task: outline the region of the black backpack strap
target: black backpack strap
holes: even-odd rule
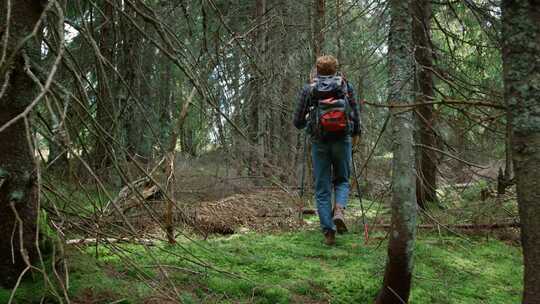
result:
[[[316,86],[316,84],[318,80],[317,78],[314,78],[313,83],[312,81],[309,85],[309,92],[308,96],[309,98],[308,107],[314,106],[315,108],[316,104],[316,103],[313,102],[313,93]]]
[[[339,77],[343,78],[342,79],[343,85],[342,83],[343,89],[344,96],[348,98],[349,97],[348,86],[348,82],[345,76],[342,72],[339,72]]]

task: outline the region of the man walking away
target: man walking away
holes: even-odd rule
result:
[[[315,198],[325,245],[335,245],[335,232],[342,233],[348,232],[344,219],[344,210],[347,205],[350,186],[349,182],[352,152],[352,138],[358,138],[361,132],[360,111],[353,88],[342,75],[337,73],[337,67],[338,63],[335,57],[328,55],[317,58],[316,65],[316,71],[312,72],[310,82],[304,86],[300,94],[294,117],[294,126],[299,129],[306,127],[312,141],[312,150],[313,174],[315,178]],[[332,193],[335,198],[335,204],[332,209]]]

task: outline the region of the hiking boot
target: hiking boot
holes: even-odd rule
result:
[[[335,240],[335,231],[331,230],[324,232],[324,238],[325,236],[324,242],[326,245],[331,246],[335,245],[336,241]]]
[[[341,234],[348,232],[348,230],[345,224],[344,212],[344,208],[342,207],[338,204],[337,203],[334,209],[333,221],[336,226],[337,231],[340,235]]]

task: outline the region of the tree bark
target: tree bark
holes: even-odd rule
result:
[[[280,161],[279,166],[284,169],[281,175],[282,182],[290,183],[294,180],[295,174],[295,161],[298,151],[296,148],[296,129],[291,127],[292,115],[294,111],[294,103],[296,102],[295,93],[292,89],[294,87],[292,70],[290,68],[292,64],[290,55],[291,47],[297,37],[291,25],[294,20],[293,12],[294,8],[290,1],[285,0],[281,0],[281,12],[285,28],[282,30],[287,33],[284,37],[280,47],[281,54],[280,61],[285,63],[285,67],[282,71],[281,88],[280,86],[282,107],[286,111],[280,110],[280,129],[276,135],[280,137],[280,141],[277,147]]]
[[[506,123],[505,150],[505,158],[504,181],[504,190],[511,185],[511,182],[513,174],[512,153],[512,123],[511,125],[512,117],[511,112],[507,111],[506,119]]]
[[[392,227],[389,234],[388,256],[382,289],[377,296],[376,303],[380,304],[397,303],[407,303],[409,298],[413,267],[413,253],[416,230],[416,209],[413,134],[413,117],[411,112],[392,108],[392,135],[393,143],[392,188],[391,223]],[[388,58],[389,62],[389,90],[388,103],[393,104],[406,104],[412,102],[411,89],[411,80],[413,76],[412,53],[411,18],[408,1],[390,0],[390,7],[391,21],[390,25]]]
[[[433,101],[434,90],[433,85],[433,52],[431,44],[431,21],[432,9],[430,0],[420,0],[412,2],[411,12],[413,12],[412,23],[412,35],[415,49],[416,73],[415,82],[416,104],[429,103]],[[421,148],[417,148],[417,162],[416,193],[418,205],[423,209],[426,209],[426,203],[436,201],[436,179],[437,165],[435,152],[429,149]],[[434,131],[433,104],[420,106],[416,112],[419,129],[418,136],[420,143],[426,146],[434,147],[436,143]]]
[[[174,208],[176,201],[175,193],[176,189],[175,167],[176,161],[176,146],[178,141],[179,133],[183,125],[188,114],[189,107],[197,90],[193,88],[187,100],[185,100],[177,118],[176,119],[176,123],[171,133],[170,140],[167,147],[166,160],[166,166],[165,175],[167,179],[166,187],[168,196],[167,204],[164,216],[165,230],[169,244],[173,244],[176,243],[174,232],[175,225],[174,220]]]
[[[136,115],[137,119],[140,123],[138,129],[139,138],[135,147],[135,151],[138,159],[147,164],[152,159],[152,147],[157,141],[155,130],[156,122],[158,118],[152,108],[153,103],[155,99],[153,96],[153,88],[154,84],[152,81],[153,67],[155,64],[155,47],[147,45],[142,47],[138,55],[138,66],[140,67],[138,70],[139,75],[138,76],[140,87],[140,94],[138,98],[140,104],[137,107],[137,111]],[[145,28],[149,28],[149,25],[145,25]]]
[[[343,59],[342,40],[343,34],[342,5],[342,1],[344,0],[336,0],[336,17],[337,33],[336,37],[337,49],[337,55],[338,63],[341,65]]]
[[[255,62],[251,62],[253,68],[251,72],[253,79],[250,85],[250,95],[249,112],[248,116],[250,145],[249,150],[249,175],[253,176],[260,175],[262,168],[262,159],[264,155],[264,139],[263,135],[265,123],[264,122],[264,108],[262,105],[263,93],[262,95],[263,85],[263,76],[260,71]],[[254,34],[253,40],[254,48],[253,50],[254,58],[264,58],[265,47],[265,32],[262,26]],[[256,24],[261,25],[263,21],[263,17],[266,10],[266,0],[256,0],[254,10],[254,17]]]
[[[165,60],[163,58],[160,62],[160,79],[161,87],[160,91],[161,95],[160,100],[159,125],[160,135],[160,145],[163,155],[167,152],[167,147],[166,145],[169,141],[171,134],[170,130],[173,130],[173,119],[175,111],[173,96],[173,74],[172,65]],[[178,133],[181,130],[177,130]]]
[[[137,104],[141,99],[141,94],[140,64],[141,60],[139,59],[142,46],[138,45],[138,38],[134,27],[128,20],[122,20],[122,49],[121,51],[123,64],[118,67],[122,70],[124,79],[127,84],[126,88],[122,87],[118,93],[122,92],[118,97],[120,100],[123,108],[122,113],[123,129],[125,136],[125,147],[128,154],[136,159],[138,146],[141,139],[142,120],[141,111]],[[126,5],[125,13],[135,20],[137,19],[137,15],[132,7]]]
[[[314,53],[315,59],[323,54],[325,37],[325,30],[324,32],[325,24],[325,0],[314,0],[315,15],[313,19],[314,39],[313,44],[314,42]]]
[[[524,287],[522,303],[532,304],[540,302],[540,164],[540,14],[540,3],[533,1],[517,1],[503,0],[502,5],[503,27],[503,45],[502,50],[505,99],[511,119],[512,135],[512,154],[517,191],[521,228],[521,236],[524,260]]]
[[[101,127],[97,133],[96,144],[93,151],[92,160],[93,167],[98,170],[112,165],[112,158],[110,152],[111,141],[108,137],[115,137],[116,133],[115,118],[115,109],[111,89],[111,85],[115,81],[107,76],[109,68],[108,65],[113,63],[114,30],[113,26],[114,18],[114,10],[112,5],[107,1],[103,1],[102,8],[104,16],[100,19],[102,23],[99,40],[99,49],[103,59],[99,57],[96,58],[98,85],[98,91],[96,113],[96,120],[100,127]]]
[[[0,133],[0,274],[0,285],[9,288],[13,286],[21,274],[36,259],[36,230],[37,204],[36,169],[33,152],[27,135],[31,133],[30,126],[25,126],[24,119],[20,119]],[[24,110],[36,95],[36,86],[24,70],[25,59],[23,53],[36,62],[39,62],[40,44],[35,37],[27,41],[25,47],[16,51],[16,45],[20,43],[22,39],[29,35],[37,22],[43,9],[39,1],[21,0],[11,2],[11,13],[6,58],[16,52],[12,60],[8,62],[2,60],[2,67],[8,67],[7,72],[0,75],[0,83],[7,84],[6,92],[0,97],[0,128]],[[1,2],[0,17],[0,24],[5,25],[8,1]],[[3,27],[0,31],[0,38],[3,43],[6,32]]]

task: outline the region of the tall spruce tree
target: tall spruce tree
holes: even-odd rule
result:
[[[426,104],[421,106],[417,109],[418,137],[419,142],[422,146],[417,149],[417,178],[416,186],[417,200],[420,207],[425,209],[426,203],[436,201],[436,176],[437,170],[436,155],[434,151],[430,148],[435,146],[435,142],[433,107],[432,103],[434,94],[433,71],[433,52],[431,42],[431,29],[432,9],[431,2],[427,0],[412,1],[411,8],[413,13],[412,20],[412,33],[416,65],[415,90],[415,104]]]
[[[515,173],[521,228],[521,236],[524,259],[524,282],[523,303],[540,303],[540,165],[540,3],[533,1],[514,1],[506,0],[502,2],[503,22],[503,67],[505,99],[511,117],[512,135],[512,155]]]
[[[392,108],[392,149],[393,153],[392,184],[391,224],[388,247],[388,257],[383,284],[376,301],[377,304],[404,303],[408,302],[412,278],[413,262],[413,252],[416,229],[416,205],[415,184],[413,136],[414,123],[411,111],[402,107]],[[390,0],[390,11],[391,19],[388,42],[389,90],[388,103],[404,105],[412,102],[411,81],[413,77],[411,18],[409,1]]]
[[[0,81],[2,88],[0,95],[0,160],[0,274],[0,285],[8,288],[14,285],[21,273],[30,266],[36,256],[36,229],[37,205],[36,169],[30,136],[31,132],[30,120],[26,116],[9,125],[12,120],[25,111],[37,95],[36,85],[25,70],[25,65],[29,65],[33,62],[39,62],[40,56],[40,44],[37,38],[31,34],[38,21],[43,10],[40,1],[28,0],[9,1],[5,0],[1,2],[0,17],[0,37],[1,41],[6,41],[5,50],[1,55],[0,68]],[[3,27],[7,22],[7,11],[10,12],[8,27]]]

